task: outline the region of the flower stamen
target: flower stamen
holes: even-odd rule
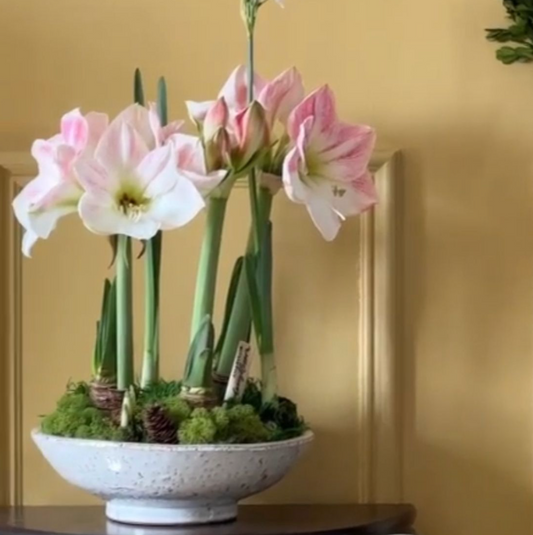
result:
[[[131,219],[136,222],[139,221],[142,215],[146,210],[146,204],[144,201],[144,199],[140,201],[127,193],[123,193],[118,202],[119,209],[123,212],[122,213]]]

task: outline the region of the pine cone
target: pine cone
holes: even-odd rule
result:
[[[143,420],[146,434],[150,442],[161,444],[178,444],[178,439],[177,432],[178,430],[176,425],[170,417],[165,409],[159,405],[155,404],[146,408],[143,415]]]
[[[116,383],[98,379],[94,379],[90,384],[90,398],[94,405],[99,409],[113,413],[121,410],[124,392],[117,390]]]

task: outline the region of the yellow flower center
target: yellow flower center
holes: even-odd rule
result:
[[[132,188],[125,188],[120,191],[117,200],[117,204],[120,211],[126,216],[136,221],[139,220],[142,215],[147,209],[148,201],[141,192]]]

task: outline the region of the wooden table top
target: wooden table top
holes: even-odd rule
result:
[[[120,524],[106,520],[103,507],[36,507],[0,508],[0,535],[19,535],[24,534],[41,535],[390,535],[412,533],[416,512],[414,506],[407,505],[286,505],[240,506],[238,519],[233,522],[215,525],[187,527],[145,527]]]

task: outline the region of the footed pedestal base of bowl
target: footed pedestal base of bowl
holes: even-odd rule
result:
[[[106,502],[106,514],[107,518],[116,522],[130,524],[167,526],[216,523],[230,521],[236,519],[238,507],[236,502],[221,501],[205,502],[184,501],[180,500],[130,500],[117,499]]]
[[[60,476],[70,483],[105,500],[107,517],[113,521],[129,524],[159,526],[217,523],[236,519],[238,501],[263,491],[279,482],[291,469],[313,439],[313,433],[309,431],[300,437],[284,441],[259,444],[223,444],[191,446],[109,442],[48,436],[35,429],[31,435],[43,455]]]

